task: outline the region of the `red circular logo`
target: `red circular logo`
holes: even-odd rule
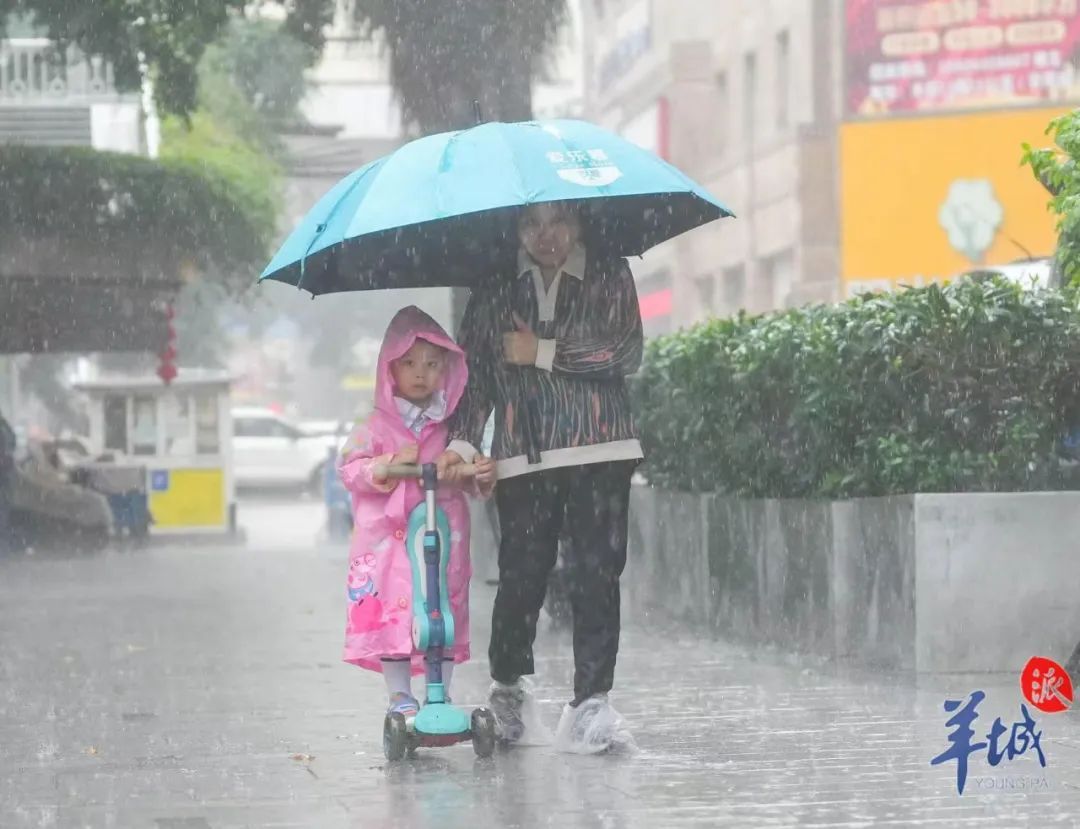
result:
[[[1073,685],[1070,677],[1062,666],[1049,658],[1036,656],[1031,658],[1023,670],[1020,680],[1022,693],[1027,701],[1044,713],[1059,713],[1069,709],[1073,701]]]

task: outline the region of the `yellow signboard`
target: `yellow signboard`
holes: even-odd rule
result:
[[[1054,217],[1047,211],[1048,193],[1020,163],[1023,142],[1039,147],[1052,143],[1044,133],[1050,120],[1065,110],[1040,108],[957,115],[843,124],[841,129],[840,152],[841,169],[842,275],[845,295],[944,280],[982,265],[1001,265],[1027,257],[1052,255],[1056,242]]]
[[[375,377],[364,375],[347,375],[341,381],[340,386],[342,390],[351,391],[365,391],[374,389],[375,385]]]
[[[225,526],[227,522],[227,510],[224,493],[224,474],[221,468],[187,468],[183,469],[157,470],[152,474],[149,507],[155,526],[161,529],[183,529],[218,527]]]

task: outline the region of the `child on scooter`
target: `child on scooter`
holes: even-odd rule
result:
[[[409,512],[424,499],[421,488],[414,480],[390,480],[380,477],[380,465],[434,463],[448,446],[446,421],[456,408],[466,386],[467,370],[464,353],[432,318],[414,306],[398,311],[387,330],[377,363],[374,413],[356,427],[343,448],[337,466],[342,481],[351,494],[354,519],[347,584],[348,606],[343,660],[384,675],[389,695],[389,711],[408,717],[417,715],[419,704],[411,689],[411,675],[424,673],[423,654],[414,648],[412,637],[412,577],[405,536]],[[454,664],[469,659],[468,589],[471,572],[469,513],[461,480],[443,480],[437,498],[451,525],[447,586],[456,632],[453,647],[446,652],[442,682],[448,697]],[[488,497],[495,485],[495,463],[486,457],[476,457],[474,480],[468,484],[475,496]]]

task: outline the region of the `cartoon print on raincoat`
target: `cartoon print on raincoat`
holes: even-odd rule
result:
[[[421,338],[448,351],[444,384],[447,417],[455,410],[468,380],[464,353],[432,318],[416,307],[407,307],[394,316],[383,341],[376,369],[375,411],[352,432],[338,459],[338,474],[351,496],[354,518],[346,591],[348,602],[343,660],[374,671],[381,671],[380,657],[412,657],[412,673],[424,672],[423,655],[414,651],[412,640],[412,573],[405,545],[408,515],[423,499],[422,489],[416,481],[377,483],[371,479],[374,465],[389,463],[395,453],[410,444],[419,444],[420,463],[434,462],[448,445],[445,421],[429,422],[418,436],[407,428],[396,406],[390,365]],[[447,579],[450,604],[455,621],[455,644],[447,653],[456,663],[469,659],[468,589],[471,570],[469,555],[469,514],[465,495],[459,490],[447,490],[438,493],[438,501],[452,528]]]

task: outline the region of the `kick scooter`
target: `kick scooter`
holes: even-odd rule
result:
[[[415,648],[425,652],[426,676],[426,698],[416,717],[408,720],[400,713],[388,713],[384,722],[383,745],[385,755],[390,762],[399,761],[419,747],[441,747],[471,740],[477,757],[489,757],[493,753],[496,739],[495,717],[490,710],[482,707],[473,710],[471,715],[447,701],[444,690],[442,672],[444,651],[453,646],[455,633],[447,586],[451,531],[446,514],[436,505],[437,475],[435,464],[382,466],[375,470],[382,477],[393,479],[419,479],[425,495],[425,500],[412,510],[407,523],[406,547],[412,570],[413,600],[412,640]],[[466,476],[474,473],[474,467],[466,466],[462,471]]]

